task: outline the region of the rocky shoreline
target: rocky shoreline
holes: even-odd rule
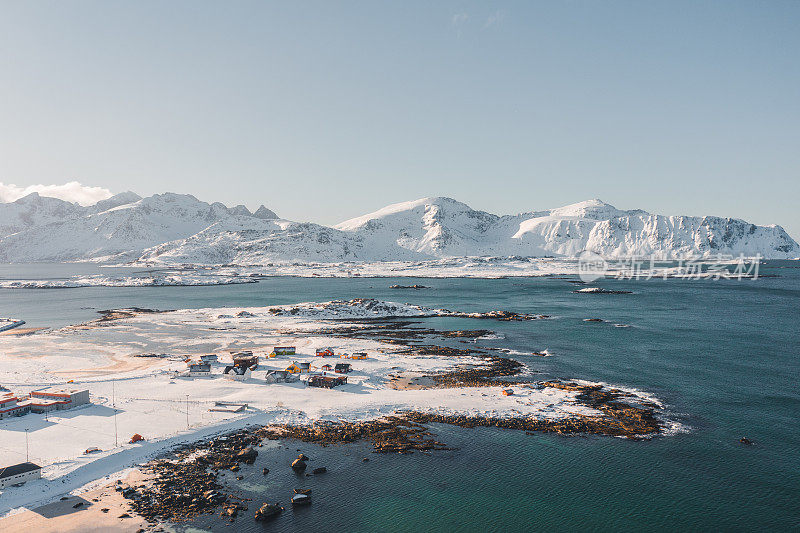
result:
[[[352,422],[319,421],[308,425],[277,424],[241,430],[209,440],[201,441],[175,449],[168,455],[142,466],[146,481],[133,485],[117,484],[117,491],[130,502],[131,509],[151,524],[168,521],[174,523],[185,522],[201,515],[219,512],[220,520],[233,521],[250,507],[251,502],[219,482],[221,472],[235,472],[253,465],[258,455],[258,449],[266,440],[297,441],[322,446],[363,442],[369,442],[376,454],[426,452],[450,450],[446,444],[436,439],[431,424],[444,424],[466,428],[486,427],[524,431],[529,434],[544,432],[566,436],[593,435],[620,437],[637,440],[660,434],[665,427],[655,415],[655,406],[634,399],[631,393],[598,385],[584,385],[573,382],[547,381],[535,385],[539,387],[550,387],[577,392],[576,401],[600,411],[600,416],[578,416],[562,419],[541,419],[533,417],[487,417],[414,411],[400,412],[373,420]],[[261,510],[265,505],[277,515],[277,504],[257,502],[253,521],[268,518]],[[299,460],[305,470],[305,457],[302,453]]]
[[[154,314],[170,312],[170,310],[162,310],[133,307],[131,308],[112,309],[96,311],[101,315],[99,318],[80,324],[67,327],[73,329],[89,329],[106,326],[119,320],[131,318],[144,314]]]
[[[342,324],[313,331],[317,335],[373,340],[397,347],[391,352],[401,355],[465,358],[463,363],[439,372],[423,372],[424,388],[505,387],[512,383],[517,387],[539,389],[551,388],[572,392],[576,405],[590,408],[594,414],[575,414],[560,418],[538,417],[534,415],[504,416],[483,416],[436,411],[408,410],[370,420],[352,421],[319,421],[308,424],[276,424],[239,430],[223,436],[181,447],[143,466],[147,481],[128,486],[119,483],[117,489],[130,503],[131,509],[151,524],[184,522],[203,515],[218,513],[220,519],[229,523],[249,512],[248,520],[267,520],[281,513],[280,504],[271,502],[250,502],[226,484],[220,474],[238,472],[253,465],[265,441],[297,441],[320,446],[366,442],[371,444],[373,453],[411,454],[415,452],[428,453],[451,449],[436,438],[434,423],[468,428],[478,427],[512,429],[529,433],[553,433],[564,436],[585,435],[611,436],[637,440],[661,434],[665,426],[657,417],[657,405],[647,403],[631,393],[601,385],[556,380],[536,381],[529,375],[521,375],[527,366],[516,359],[500,356],[488,349],[447,346],[431,343],[433,339],[461,342],[493,334],[490,330],[438,330],[420,326],[412,319],[351,320],[352,324]],[[494,312],[480,317],[502,320],[532,320],[541,316]],[[104,314],[100,321],[108,321],[151,310],[123,310]],[[306,469],[302,454],[289,468]]]

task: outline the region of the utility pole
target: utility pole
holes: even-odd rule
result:
[[[119,447],[118,446],[117,411],[115,405],[115,382],[116,381],[112,380],[112,405],[114,412],[114,418],[115,440],[115,447]]]
[[[187,393],[186,398],[186,414],[187,430],[189,427],[189,396]]]

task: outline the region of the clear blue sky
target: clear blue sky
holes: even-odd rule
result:
[[[213,2],[5,1],[0,2],[0,181],[25,185],[71,181],[146,194],[168,191],[192,193],[202,199],[255,207],[262,202],[286,218],[332,223],[394,202],[435,195],[452,196],[478,208],[502,214],[541,209],[598,197],[621,208],[641,208],[660,213],[736,216],[760,223],[779,223],[800,239],[800,1],[532,2]]]

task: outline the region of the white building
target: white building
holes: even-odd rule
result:
[[[33,463],[27,462],[0,468],[0,489],[15,485],[20,484],[33,479],[37,479],[41,477],[41,467]]]
[[[206,377],[211,375],[211,367],[210,363],[204,363],[190,363],[188,367],[188,376],[193,377]]]
[[[30,410],[36,413],[42,413],[57,410],[61,410],[70,409],[90,402],[88,389],[78,389],[51,387],[51,388],[30,392]]]

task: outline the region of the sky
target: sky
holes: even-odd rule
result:
[[[642,208],[653,213],[732,216],[760,224],[778,223],[800,240],[800,1],[543,2],[387,1],[210,2],[190,1],[0,1],[0,183],[0,200],[24,191],[49,191],[84,202],[100,194],[130,190],[145,195],[168,191],[193,194],[202,200],[271,208],[284,218],[330,224],[397,202],[429,196],[448,196],[497,215],[533,211],[598,197],[622,209]]]

